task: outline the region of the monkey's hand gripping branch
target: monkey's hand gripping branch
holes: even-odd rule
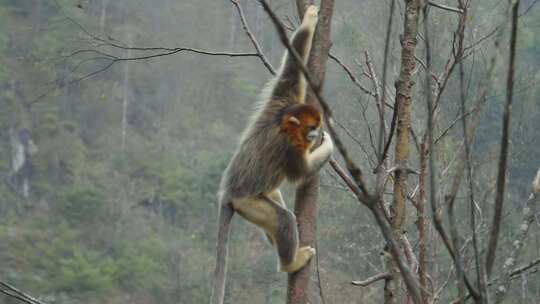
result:
[[[310,153],[308,157],[308,171],[310,175],[317,173],[326,162],[329,161],[331,156],[334,149],[334,145],[331,137],[328,133],[323,131],[322,136],[322,140],[321,144]]]

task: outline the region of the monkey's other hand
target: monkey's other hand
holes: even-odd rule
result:
[[[323,145],[324,144],[330,145],[333,150],[333,142],[331,136],[325,131],[323,131],[322,138]]]
[[[302,23],[309,27],[313,28],[316,26],[318,19],[318,7],[314,5],[310,5],[306,10],[303,21]]]

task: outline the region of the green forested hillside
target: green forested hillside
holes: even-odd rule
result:
[[[122,58],[146,55],[148,51],[127,50],[104,45],[94,37],[123,46],[176,48],[181,47],[230,52],[254,52],[230,1],[57,0],[0,0],[0,281],[8,282],[48,303],[207,303],[213,266],[217,210],[216,193],[220,178],[262,87],[271,75],[256,57],[207,56],[186,51],[147,60],[119,61],[100,72],[110,62],[96,49]],[[358,204],[327,168],[322,175],[319,209],[318,238],[319,272],[327,303],[380,303],[381,284],[365,288],[350,285],[351,280],[365,278],[384,269],[380,256],[384,241],[365,207]],[[533,176],[540,164],[540,5],[532,6],[521,18],[509,164],[507,200],[499,258],[511,248],[510,231],[514,231]],[[239,219],[234,220],[227,290],[228,303],[284,303],[286,276],[276,271],[277,259],[263,235]],[[363,74],[364,50],[369,51],[379,74],[382,64],[387,6],[376,0],[365,1],[347,0],[335,2],[331,52],[344,61],[367,88],[371,81]],[[368,127],[376,129],[374,103],[349,80],[339,65],[329,61],[324,93],[347,132],[340,128],[357,161],[370,173],[376,162]],[[505,89],[505,61],[499,62],[473,147],[474,175],[483,234],[490,219],[495,176]],[[241,1],[250,27],[273,66],[278,67],[283,48],[270,21],[256,1]],[[443,71],[457,18],[444,12],[433,10],[434,70]],[[474,0],[468,46],[488,34],[498,25],[501,8],[496,2]],[[493,51],[493,36],[487,36],[467,59],[470,87],[476,87]],[[513,284],[512,295],[516,303],[536,303],[540,300],[539,274],[532,274]],[[441,132],[459,113],[457,76],[451,78],[441,102]],[[462,135],[459,123],[439,144],[442,181],[445,177]],[[399,37],[402,30],[402,9],[399,5],[391,45],[389,77],[390,91],[399,71]],[[433,244],[431,266],[439,276],[432,279],[439,285],[445,280],[450,263],[441,245]],[[539,221],[532,228],[522,259],[527,262],[540,256]],[[422,131],[425,114],[422,85],[415,86],[418,105],[413,111],[413,129]],[[270,2],[282,18],[297,19],[293,1],[275,0]],[[15,304],[16,300],[0,294],[0,303]],[[293,207],[292,187],[287,188],[286,202]],[[441,303],[449,303],[453,290],[441,295]],[[414,241],[414,215],[407,221]],[[468,213],[466,203],[457,208],[464,217]],[[522,11],[535,1],[522,1]],[[315,283],[309,292],[319,294]],[[411,193],[416,181],[410,177]]]

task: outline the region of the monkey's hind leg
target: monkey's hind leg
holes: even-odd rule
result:
[[[315,249],[309,246],[298,248],[298,235],[295,217],[293,213],[265,196],[262,195],[257,197],[247,198],[233,202],[234,209],[244,218],[263,229],[267,234],[272,243],[276,246],[281,266],[281,271],[290,272],[295,272],[304,266],[315,253]]]
[[[290,233],[295,235],[289,238],[294,240],[295,245],[291,247],[297,248],[296,252],[294,254],[294,259],[292,263],[281,263],[280,270],[287,272],[294,272],[298,270],[304,266],[315,253],[315,249],[309,246],[298,248],[298,237],[296,218],[295,218],[293,213],[287,209],[281,193],[279,189],[277,189],[267,195],[273,202],[278,204],[281,207],[287,212],[291,214],[292,220],[290,224],[295,231]],[[270,241],[273,239],[269,237]],[[282,260],[280,256],[280,263]]]
[[[281,265],[280,270],[286,272],[295,272],[304,267],[315,253],[315,249],[309,246],[306,246],[298,248],[298,235],[296,219],[292,212],[284,208],[280,208],[281,216],[277,217],[280,219],[277,229],[272,233],[275,233],[274,238],[276,241],[276,245]]]
[[[281,206],[281,207],[286,208],[285,202],[279,189],[277,189],[273,191],[269,193],[268,192],[268,197],[272,202],[276,203]],[[274,238],[271,234],[265,232],[268,241],[269,241],[272,246],[276,247],[276,242]]]

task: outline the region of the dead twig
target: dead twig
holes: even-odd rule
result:
[[[428,1],[427,3],[431,6],[435,7],[452,12],[463,14],[463,10],[462,9],[449,6],[441,4],[439,4],[433,1]]]
[[[2,293],[9,297],[13,298],[28,304],[44,304],[46,303],[42,302],[30,295],[21,291],[13,286],[7,283],[3,282],[0,281],[0,293]]]
[[[258,57],[269,71],[274,75],[277,75],[274,69],[266,57],[263,53],[259,44],[255,37],[249,28],[241,6],[239,0],[229,0],[235,7],[237,11],[242,24],[242,26],[248,37],[255,49]]]
[[[360,280],[352,281],[351,284],[353,285],[365,287],[371,285],[371,284],[384,279],[388,279],[392,277],[391,276],[390,273],[386,272],[382,273],[380,273],[372,276],[364,280]]]
[[[375,93],[371,92],[370,90],[366,88],[359,82],[357,78],[347,65],[344,64],[341,60],[331,53],[330,54],[329,52],[328,57],[338,64],[346,73],[350,79],[355,85],[357,87],[363,92],[368,95],[373,96],[375,96]]]

